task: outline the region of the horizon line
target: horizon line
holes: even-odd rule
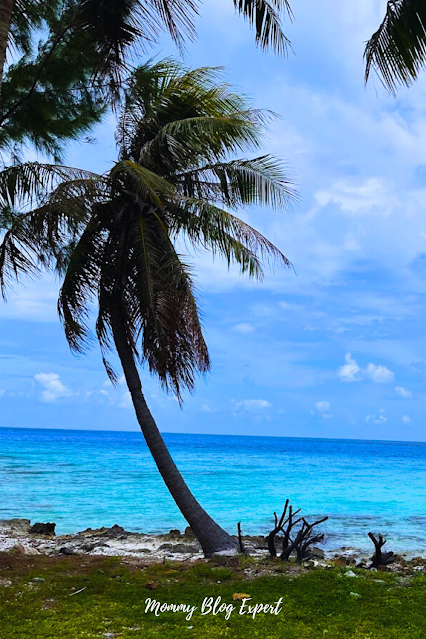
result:
[[[270,435],[234,434],[210,433],[190,433],[178,432],[160,431],[162,435],[187,435],[225,437],[237,437],[271,439],[311,440],[330,441],[381,443],[386,443],[417,444],[426,445],[426,441],[410,440],[394,440],[378,439],[346,438],[329,437],[291,436]],[[49,431],[74,432],[109,433],[139,433],[143,435],[140,430],[119,430],[111,429],[107,430],[97,429],[76,428],[38,427],[0,426],[0,430],[25,430],[34,431],[38,430]]]

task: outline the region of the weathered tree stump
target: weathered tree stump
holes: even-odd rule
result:
[[[282,515],[279,519],[274,511],[274,527],[268,536],[268,548],[271,558],[275,558],[277,555],[275,540],[278,533],[282,532],[282,551],[279,558],[283,561],[287,561],[293,551],[296,551],[297,559],[300,561],[309,557],[310,553],[309,549],[314,543],[318,543],[324,539],[324,534],[313,535],[313,528],[329,518],[325,517],[311,524],[308,523],[305,518],[301,517],[295,519],[295,517],[300,511],[300,509],[294,512],[291,505],[289,507],[289,501],[287,498]],[[295,526],[302,521],[302,526],[294,536],[292,532]],[[287,511],[289,516],[286,517]]]
[[[372,564],[371,562],[370,568],[377,568],[380,566],[385,566],[395,562],[395,557],[393,552],[382,553],[382,548],[386,542],[386,541],[380,533],[377,538],[370,532],[367,534],[373,543],[375,548],[375,553],[371,558]]]

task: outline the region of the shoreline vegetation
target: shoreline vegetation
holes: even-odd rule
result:
[[[159,562],[176,561],[192,564],[202,561],[206,561],[201,546],[189,526],[183,532],[175,529],[163,534],[147,534],[127,531],[119,525],[94,529],[90,528],[73,534],[55,535],[55,524],[51,523],[44,524],[36,523],[32,525],[30,519],[0,520],[0,553],[17,556],[48,556],[54,558],[66,556],[89,557],[112,557],[127,558],[133,562],[140,560],[145,563],[154,564]],[[329,550],[324,550],[318,546],[312,546],[309,557],[299,562],[294,551],[289,560],[281,563],[302,571],[315,568],[344,567],[377,570],[371,566],[374,549],[368,551],[350,546],[342,546]],[[419,573],[426,573],[426,558],[412,552],[395,554],[388,565],[379,565],[378,570],[408,575]],[[243,535],[242,539],[246,552],[246,557],[261,562],[280,562],[279,557],[271,558],[268,548],[268,535]],[[213,560],[225,560],[243,555],[236,550],[219,552],[213,556]]]
[[[59,637],[63,639],[155,639],[160,635],[172,639],[207,636],[211,639],[225,638],[289,639],[422,639],[425,635],[426,558],[421,565],[412,560],[396,569],[396,563],[382,570],[359,568],[353,558],[351,563],[329,559],[281,562],[261,555],[205,558],[191,554],[189,560],[179,559],[179,553],[163,554],[163,560],[156,552],[117,556],[102,556],[108,547],[117,552],[118,545],[137,536],[117,526],[84,532],[78,535],[53,537],[25,532],[28,520],[9,520],[9,542],[14,544],[5,549],[5,522],[1,522],[0,549],[0,635],[2,639],[48,639]],[[161,544],[178,545],[187,536],[186,545],[195,544],[190,535],[139,535],[141,548],[142,538],[156,537]],[[62,554],[56,548],[67,541],[69,550],[74,537],[74,554]],[[95,539],[104,541],[89,550]],[[77,552],[77,536],[81,544]]]

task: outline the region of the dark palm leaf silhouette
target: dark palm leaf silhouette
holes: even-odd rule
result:
[[[365,78],[367,82],[372,68],[376,70],[387,88],[394,94],[399,85],[410,86],[426,63],[426,0],[388,0],[386,14],[380,26],[367,43],[365,51],[366,67]]]

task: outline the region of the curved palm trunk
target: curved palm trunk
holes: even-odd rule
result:
[[[124,373],[139,424],[148,446],[160,473],[177,505],[198,539],[206,557],[210,556],[215,552],[238,547],[236,541],[211,518],[194,497],[176,466],[163,440],[145,400],[142,390],[141,381],[127,337],[118,319],[114,318],[112,327],[114,340]]]
[[[1,87],[4,66],[6,54],[7,42],[10,28],[11,18],[13,10],[15,4],[15,0],[1,0],[0,5],[0,85]]]

